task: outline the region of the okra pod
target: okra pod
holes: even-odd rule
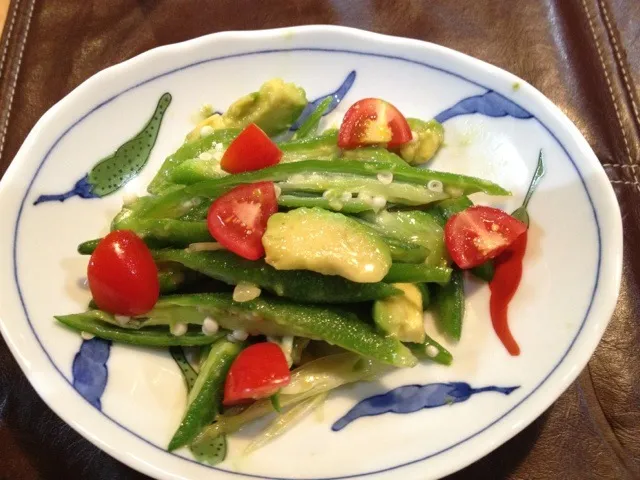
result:
[[[171,176],[174,169],[185,161],[196,157],[212,148],[213,144],[218,143],[228,144],[240,133],[240,129],[224,129],[215,131],[210,135],[202,137],[194,141],[185,143],[174,153],[166,158],[160,169],[148,187],[148,192],[152,194],[160,194],[173,184],[171,180]]]
[[[240,257],[226,250],[214,251],[192,252],[181,250],[159,250],[154,252],[155,261],[176,262],[188,268],[231,285],[236,285],[240,282],[249,282],[279,296],[302,302],[313,303],[350,303],[368,301],[383,298],[400,293],[398,289],[386,283],[356,283],[339,276],[329,276],[306,270],[277,270],[262,260],[252,261]]]
[[[461,336],[462,326],[465,308],[463,277],[463,272],[457,269],[452,272],[450,282],[440,287],[435,296],[435,310],[439,328],[445,333],[455,340],[459,340]]]
[[[188,396],[187,403],[187,408],[180,425],[168,445],[168,450],[172,451],[190,443],[199,434],[202,429],[213,421],[218,412],[218,406],[221,402],[225,379],[228,371],[233,361],[243,348],[241,343],[232,342],[223,337],[213,345],[205,361],[202,365],[197,378]]]
[[[135,330],[118,327],[116,321],[110,315],[98,310],[90,310],[84,313],[59,316],[55,317],[58,321],[79,332],[85,332],[106,340],[142,346],[158,347],[177,346],[195,346],[213,343],[226,333],[222,332],[213,336],[208,336],[199,331],[188,331],[183,335],[174,337],[166,328],[160,329]],[[107,318],[111,323],[105,322]]]
[[[425,264],[393,263],[389,271],[383,280],[386,283],[434,283],[445,284],[449,282],[452,274],[452,269],[445,267],[438,267]]]
[[[427,359],[443,365],[449,365],[452,363],[453,357],[449,351],[428,335],[426,337],[423,343],[407,343],[405,344],[419,360]]]
[[[432,181],[436,183],[429,191],[433,192],[432,200],[454,196],[478,192],[482,192],[494,195],[509,195],[508,191],[489,181],[467,176],[391,164],[354,161],[342,161],[330,162],[318,160],[307,160],[293,163],[285,163],[255,171],[209,180],[204,180],[189,186],[178,188],[160,196],[147,198],[142,202],[137,202],[126,215],[119,215],[115,224],[124,223],[126,219],[132,216],[151,218],[177,218],[186,213],[197,203],[205,199],[211,200],[218,197],[237,185],[262,181],[284,182],[297,174],[308,177],[315,175],[319,179],[324,176],[334,176],[340,187],[344,187],[344,182],[339,181],[341,176],[351,176],[355,181],[359,177],[374,178],[379,174],[392,174],[394,181],[413,187],[429,185]],[[381,181],[379,186],[385,186]],[[443,192],[439,194],[440,187]]]
[[[302,139],[311,136],[316,132],[322,117],[328,109],[332,102],[333,98],[331,97],[327,97],[319,103],[317,107],[313,111],[299,127],[294,135],[293,139]]]
[[[271,297],[267,298],[263,296],[247,302],[235,302],[230,294],[222,293],[179,295],[162,297],[153,309],[143,316],[132,318],[125,326],[133,330],[143,336],[149,327],[174,325],[180,323],[201,325],[207,317],[215,319],[221,327],[231,330],[242,330],[252,334],[259,334],[271,336],[297,336],[324,341],[377,361],[399,367],[410,367],[415,365],[417,360],[401,342],[377,332],[372,325],[361,320],[353,313],[339,309],[326,306],[302,305]],[[117,324],[114,317],[104,312],[91,311],[78,316],[91,315],[97,320]],[[66,317],[57,317],[61,322]],[[180,339],[185,337],[174,337]]]

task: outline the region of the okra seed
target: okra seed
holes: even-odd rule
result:
[[[381,172],[377,174],[377,179],[384,185],[388,185],[392,183],[393,179],[393,174],[390,172]]]
[[[185,323],[176,323],[171,326],[171,333],[175,336],[181,336],[187,333],[187,324]]]
[[[436,193],[442,193],[443,191],[443,183],[440,181],[436,180],[432,180],[428,182],[427,186],[428,190],[429,190]]]
[[[438,355],[439,351],[437,347],[433,345],[429,345],[425,348],[425,352],[430,358],[434,358]]]

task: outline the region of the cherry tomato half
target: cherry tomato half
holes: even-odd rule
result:
[[[386,101],[375,98],[367,98],[358,101],[349,108],[345,115],[339,131],[338,144],[339,148],[354,148],[366,145],[379,144],[385,144],[390,148],[398,146],[408,142],[412,139],[411,129],[405,118],[396,107]]]
[[[210,233],[224,247],[242,257],[251,260],[256,260],[264,256],[264,248],[262,244],[262,237],[266,229],[267,221],[270,216],[277,212],[277,201],[273,182],[260,182],[254,184],[240,185],[214,201],[209,209],[207,221]]]
[[[90,259],[87,272],[89,286],[94,300],[100,309],[113,314],[131,316],[144,314],[153,308],[159,297],[159,290],[158,271],[150,251],[143,241],[134,232],[126,230],[119,230],[110,233],[100,241]]]
[[[468,269],[479,265],[497,256],[513,243],[522,234],[527,230],[526,225],[505,212],[495,208],[483,206],[473,206],[450,217],[445,226],[445,242],[449,253],[455,263],[462,269]]]
[[[221,160],[220,164],[222,169],[230,173],[239,173],[249,171],[257,170],[277,164],[280,160],[282,156],[282,152],[272,140],[256,125],[252,123],[245,128],[227,148]]]
[[[241,352],[232,364],[226,378],[224,392],[223,405],[228,406],[252,400],[269,397],[288,384],[290,380],[290,373],[286,358],[281,348],[274,343],[268,342],[253,344]]]

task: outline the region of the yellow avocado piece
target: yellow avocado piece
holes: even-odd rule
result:
[[[391,255],[388,247],[382,239],[354,220],[343,215],[318,208],[299,208],[286,213],[277,213],[269,218],[266,231],[262,239],[266,254],[265,262],[279,270],[311,270],[327,275],[338,275],[355,282],[370,283],[382,281],[391,266]]]
[[[402,290],[404,294],[390,297],[382,300],[378,300],[374,303],[373,314],[374,321],[381,330],[403,342],[423,343],[426,335],[423,320],[422,295],[420,291],[414,284],[406,283],[395,283],[394,286]]]

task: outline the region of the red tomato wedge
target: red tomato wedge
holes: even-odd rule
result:
[[[483,206],[473,206],[452,216],[446,223],[444,232],[447,249],[454,262],[462,269],[468,269],[479,265],[490,259],[494,258],[506,249],[521,235],[527,230],[526,225],[505,212],[495,208]]]
[[[238,255],[250,260],[256,260],[264,256],[264,248],[262,244],[262,237],[266,229],[268,218],[277,212],[277,199],[273,182],[260,182],[236,187],[214,201],[211,206],[208,213],[208,228],[212,236],[227,249]]]
[[[338,147],[346,149],[375,144],[386,144],[388,148],[397,147],[412,140],[411,129],[405,118],[396,107],[386,101],[375,98],[366,98],[354,103],[348,110],[345,115],[339,131],[338,142]]]
[[[257,170],[277,164],[280,160],[282,156],[282,152],[272,140],[256,125],[252,123],[245,128],[227,148],[221,160],[221,168],[227,172],[235,174],[238,173]]]
[[[226,378],[224,392],[223,405],[228,406],[252,400],[269,397],[288,384],[290,380],[290,373],[286,358],[281,348],[274,343],[268,342],[253,344],[241,352],[232,364]]]
[[[121,230],[111,232],[99,242],[90,259],[87,272],[89,286],[94,300],[100,309],[113,314],[131,316],[144,314],[153,308],[159,298],[159,290],[158,271],[150,251],[143,241],[132,231]]]

